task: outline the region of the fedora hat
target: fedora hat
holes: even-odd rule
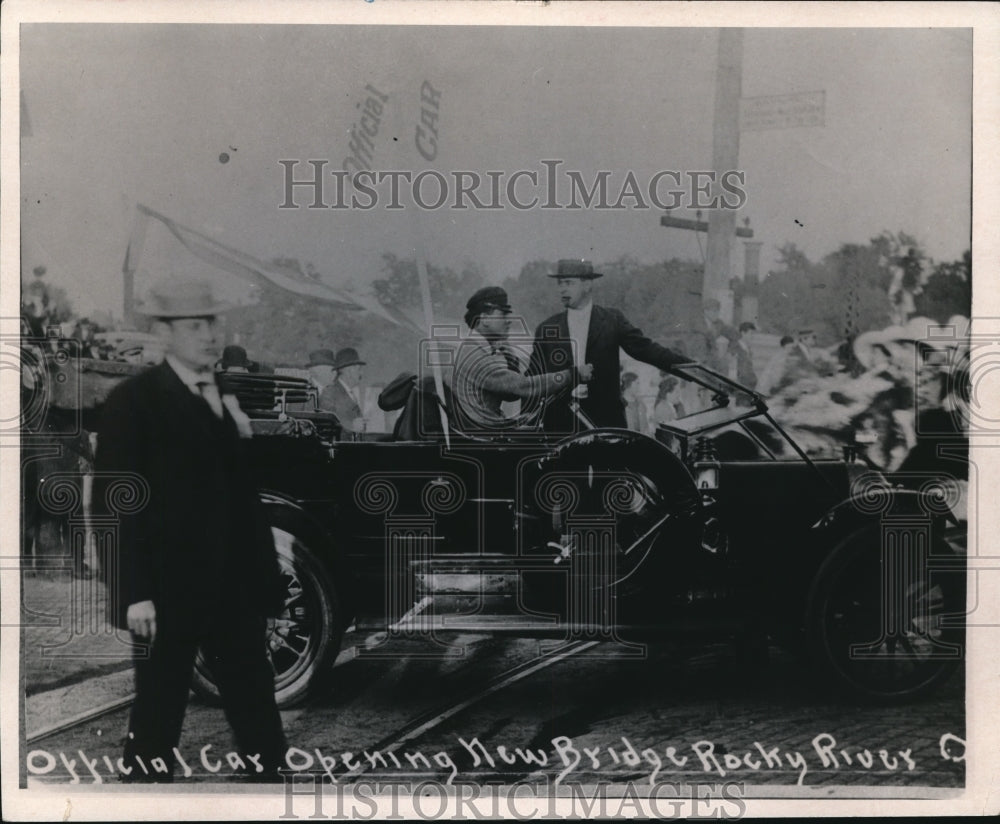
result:
[[[360,359],[358,352],[353,348],[347,347],[338,351],[334,360],[333,366],[337,370],[343,369],[353,365],[365,365],[366,362]]]
[[[311,351],[308,356],[309,360],[305,365],[305,368],[324,365],[331,366],[336,366],[335,358],[332,350],[327,348]]]
[[[591,261],[580,259],[560,259],[557,264],[557,269],[555,273],[547,274],[551,278],[565,278],[594,279],[602,277],[603,273],[595,272]]]
[[[153,285],[148,294],[147,300],[135,310],[142,314],[157,318],[165,318],[208,317],[223,313],[232,306],[215,299],[210,282],[197,280],[183,280],[170,278],[159,281]]]

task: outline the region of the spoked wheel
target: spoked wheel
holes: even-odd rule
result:
[[[267,654],[275,673],[275,697],[279,707],[288,707],[305,700],[322,680],[323,675],[328,672],[339,650],[343,627],[339,600],[329,575],[310,547],[305,531],[287,523],[272,528],[285,595],[282,611],[277,617],[268,620],[264,641]],[[206,661],[199,650],[195,665],[193,688],[199,695],[217,701],[219,694]]]
[[[839,544],[821,566],[810,592],[807,610],[808,637],[818,669],[838,687],[854,697],[871,702],[900,702],[926,695],[948,679],[964,656],[965,570],[954,566],[956,556],[945,544],[935,545],[931,553],[918,545],[882,545],[881,528],[875,527],[858,531]]]

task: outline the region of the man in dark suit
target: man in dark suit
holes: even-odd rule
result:
[[[593,281],[600,276],[589,261],[564,259],[558,262],[557,271],[548,277],[555,278],[564,310],[542,322],[537,329],[529,370],[531,374],[554,372],[576,364],[588,363],[593,365],[593,374],[585,396],[580,398],[581,410],[593,424],[599,427],[626,427],[625,404],[622,398],[620,382],[620,348],[633,358],[665,370],[691,360],[652,341],[626,319],[621,311],[596,305],[592,301]],[[575,422],[566,398],[560,398],[546,410],[545,429],[554,433],[569,433],[580,429],[580,422]]]
[[[347,347],[338,351],[334,359],[333,366],[335,377],[323,390],[320,396],[320,408],[333,411],[337,416],[345,433],[362,433],[365,428],[365,421],[362,414],[360,388],[365,362],[360,359],[358,352],[353,348]]]
[[[200,646],[222,696],[226,714],[251,778],[273,780],[284,761],[285,742],[274,696],[274,676],[264,648],[265,619],[281,610],[283,592],[273,541],[253,484],[243,440],[250,428],[234,397],[220,394],[213,372],[221,339],[215,316],[223,310],[206,283],[169,281],[156,285],[144,311],[155,318],[155,329],[165,342],[166,360],[116,387],[104,404],[95,465],[101,482],[94,501],[106,501],[116,473],[134,473],[148,486],[148,498],[138,511],[121,516],[116,551],[105,569],[116,626],[132,632],[136,693],[124,755],[129,780],[170,782],[197,651]]]

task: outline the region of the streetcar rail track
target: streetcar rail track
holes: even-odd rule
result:
[[[564,646],[512,668],[492,678],[476,691],[459,702],[423,714],[378,743],[378,748],[386,752],[396,751],[404,744],[492,694],[534,673],[597,645],[598,641],[579,641],[568,643]],[[131,692],[124,696],[42,727],[26,735],[25,744],[31,744],[84,725],[128,706],[135,700],[135,693]],[[365,769],[345,773],[345,777],[360,775]],[[346,662],[338,660],[335,666]]]
[[[574,641],[514,667],[491,678],[474,692],[463,699],[446,706],[424,713],[374,744],[373,749],[385,754],[393,753],[412,741],[471,706],[505,688],[539,671],[598,645],[601,641]],[[368,765],[362,763],[349,771],[336,773],[337,778],[351,779],[361,775],[369,769]]]
[[[25,743],[31,744],[65,731],[78,727],[130,705],[135,700],[135,693],[134,692],[110,702],[74,715],[39,729],[25,736]]]

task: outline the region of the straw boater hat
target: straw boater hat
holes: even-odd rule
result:
[[[214,296],[211,285],[207,281],[171,279],[159,280],[150,290],[147,299],[136,311],[147,316],[165,319],[215,316],[230,309],[231,305],[218,301]]]
[[[591,261],[580,259],[560,259],[557,264],[557,272],[546,275],[551,278],[574,278],[590,280],[602,277],[603,273],[595,272]]]
[[[968,321],[964,316],[956,315],[949,319],[948,324],[940,324],[932,319],[921,316],[912,317],[902,326],[897,325],[861,334],[854,340],[854,352],[858,359],[866,368],[870,368],[873,361],[873,348],[877,343],[891,351],[917,343],[941,351],[962,349],[966,344],[965,336],[968,328]]]
[[[867,331],[857,336],[853,344],[854,353],[858,361],[867,369],[873,368],[874,360],[874,346],[879,345],[888,350],[892,343],[900,338],[899,336],[907,334],[903,326],[891,326],[884,329]]]

